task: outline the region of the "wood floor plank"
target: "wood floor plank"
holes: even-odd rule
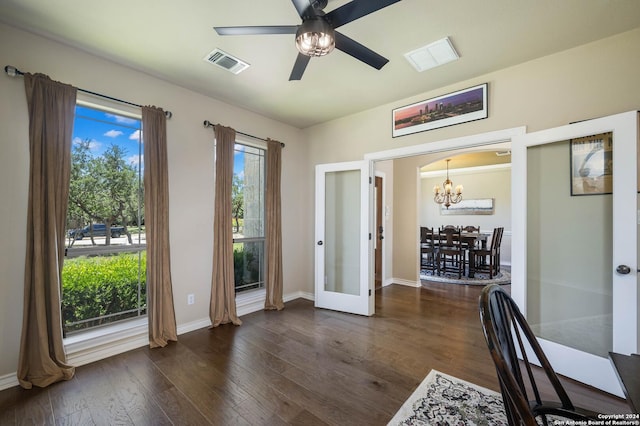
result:
[[[49,396],[48,390],[34,387],[33,389],[23,392],[21,396],[26,396],[26,399],[18,398],[15,413],[16,421],[18,425],[29,425],[33,424],[40,425],[54,425],[55,421]]]
[[[76,376],[70,380],[59,382],[52,385],[48,388],[49,395],[53,411],[57,422],[59,418],[65,418],[73,414],[87,410],[88,406],[83,389]]]
[[[479,287],[429,283],[420,288],[391,285],[376,291],[376,316],[366,317],[313,308],[312,302],[301,298],[287,303],[284,311],[261,311],[243,317],[243,326],[225,325],[211,329],[203,329],[184,334],[164,348],[150,349],[146,347],[78,368],[74,379],[42,389],[24,390],[17,387],[0,392],[0,425],[38,424],[73,425],[77,424],[272,425],[385,425],[430,371],[435,369],[493,390],[499,390],[495,370],[484,340],[478,313]],[[575,404],[606,413],[628,413],[629,409],[624,400],[567,379],[561,378]],[[543,396],[551,390],[542,388]]]

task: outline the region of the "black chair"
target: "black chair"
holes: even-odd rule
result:
[[[435,241],[433,228],[421,227],[420,230],[420,264],[422,270],[431,271],[432,274],[438,272],[438,246]]]
[[[598,413],[574,406],[517,305],[501,286],[494,284],[485,287],[482,291],[479,304],[481,321],[486,341],[495,365],[508,421],[510,425],[538,425],[537,418],[545,426],[553,417],[558,418],[587,421],[598,419]],[[530,349],[542,367],[543,374],[537,374],[531,364],[525,348]],[[542,400],[538,385],[544,389],[553,389],[555,395],[552,401]],[[523,354],[523,361],[518,360],[518,351]],[[553,416],[549,420],[546,416]]]
[[[461,226],[462,237],[465,233],[476,234],[480,234],[480,226],[463,226],[462,228]],[[468,240],[463,239],[463,243],[467,249],[472,249],[478,247],[479,249],[479,244],[480,244],[478,240],[474,240],[472,245]]]
[[[439,231],[440,238],[440,242],[438,258],[439,274],[442,272],[450,272],[457,273],[459,280],[464,273],[466,257],[466,250],[460,239],[461,232],[459,228],[449,229],[446,228]]]
[[[494,229],[489,248],[474,248],[469,250],[469,261],[470,275],[472,275],[476,272],[488,272],[490,280],[491,279],[500,272],[500,247],[504,228],[500,227]]]

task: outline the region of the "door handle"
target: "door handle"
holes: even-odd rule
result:
[[[323,244],[323,240],[322,242],[321,240],[317,242],[317,245],[322,246]]]
[[[630,273],[631,271],[630,267],[626,265],[618,265],[616,269],[616,271],[617,273],[625,275]]]

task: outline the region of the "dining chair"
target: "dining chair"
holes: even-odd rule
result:
[[[421,270],[430,271],[432,274],[438,272],[438,245],[436,245],[435,241],[433,228],[421,227],[420,230],[420,264]]]
[[[439,231],[440,239],[440,243],[438,257],[439,274],[443,272],[450,272],[457,273],[459,280],[464,273],[466,257],[466,250],[460,239],[461,231],[458,227],[455,229],[443,229]]]
[[[574,406],[524,317],[514,301],[500,285],[492,284],[483,288],[479,302],[480,317],[486,342],[495,365],[508,423],[511,425],[570,424],[560,418],[581,422],[571,424],[588,424],[588,421],[601,419],[596,412],[587,409]],[[540,388],[554,394],[543,401],[540,393]],[[533,366],[529,361],[530,357],[535,357],[542,368]],[[517,357],[520,352],[522,360]]]
[[[480,226],[462,226],[461,229],[462,234],[480,234]],[[478,240],[474,240],[472,245],[467,242],[469,241],[463,239],[464,243],[465,244],[467,249],[470,249],[480,245],[480,243]]]
[[[491,245],[487,248],[474,248],[469,250],[469,264],[470,272],[487,272],[490,280],[500,272],[500,248],[502,236],[504,229],[503,227],[499,227],[494,229],[491,239]]]

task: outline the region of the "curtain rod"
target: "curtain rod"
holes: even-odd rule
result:
[[[249,137],[260,140],[267,142],[267,139],[262,138],[245,133],[241,132],[236,130],[236,133]],[[208,120],[205,120],[203,123],[204,127],[214,127],[215,125]],[[281,142],[280,143],[281,147],[285,148],[285,144]]]
[[[114,101],[125,104],[137,107],[142,107],[142,105],[137,104],[116,98],[105,95],[95,92],[79,88],[77,90],[88,94],[93,95]],[[24,72],[20,71],[15,67],[8,65],[4,67],[6,74],[12,77],[19,76],[23,76]],[[166,118],[171,118],[173,114],[169,111],[165,111]]]

